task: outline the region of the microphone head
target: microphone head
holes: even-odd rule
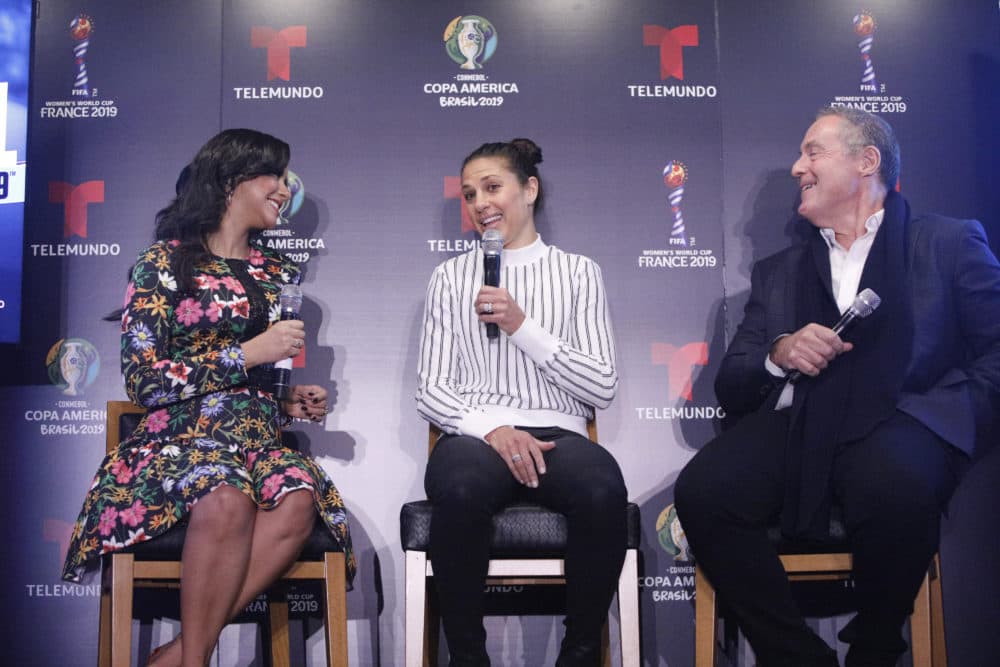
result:
[[[485,255],[490,256],[499,256],[503,248],[503,238],[501,232],[495,229],[489,229],[484,232],[481,242],[481,246]]]
[[[857,295],[851,307],[856,312],[858,317],[867,317],[880,305],[881,299],[872,289],[866,288]]]
[[[299,313],[303,300],[302,288],[296,283],[288,283],[283,285],[279,299],[281,311]]]

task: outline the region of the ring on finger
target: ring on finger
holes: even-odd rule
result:
[[[492,302],[486,302],[483,307],[483,312],[486,314],[492,314],[493,312],[493,306]]]
[[[519,454],[514,454],[511,458],[512,463],[516,463],[522,460],[522,456]]]

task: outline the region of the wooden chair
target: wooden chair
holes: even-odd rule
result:
[[[565,551],[566,522],[563,515],[535,504],[520,503],[509,506],[493,517],[494,533],[491,548],[494,554],[489,563],[486,585],[515,586],[545,584],[564,584],[564,559],[557,554]],[[402,507],[400,520],[401,540],[405,554],[405,667],[436,667],[439,619],[427,601],[427,587],[434,568],[427,556],[432,508],[428,500],[407,503]],[[638,572],[639,507],[629,502],[627,510],[628,535],[626,555],[618,586],[618,596],[621,658],[623,667],[640,667]],[[603,639],[603,662],[606,667],[611,664],[607,624]],[[433,449],[441,432],[433,425],[429,427],[429,450]],[[588,424],[588,437],[597,442],[596,425],[592,420]]]
[[[180,582],[181,560],[185,526],[181,525],[154,539],[105,556],[102,563],[102,579],[99,626],[98,667],[128,667],[130,660],[134,587],[177,588]],[[271,660],[272,667],[290,667],[288,625],[288,604],[280,584],[291,580],[323,580],[325,593],[325,633],[328,667],[347,667],[347,626],[345,556],[327,530],[318,521],[301,555],[275,587],[277,594],[269,593],[269,613]],[[109,401],[107,405],[106,446],[108,453],[117,447],[123,434],[130,434],[145,411],[127,401]]]
[[[915,600],[913,613],[910,618],[911,650],[913,667],[947,667],[939,554],[935,554]],[[845,580],[850,578],[852,571],[852,555],[846,542],[846,531],[837,519],[831,522],[831,544],[810,549],[806,545],[781,541],[778,529],[770,530],[770,539],[778,545],[782,564],[791,581]],[[716,656],[717,607],[715,590],[700,567],[696,566],[695,587],[695,667],[714,667]]]

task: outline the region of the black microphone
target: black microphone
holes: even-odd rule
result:
[[[484,257],[484,284],[493,287],[499,287],[500,279],[501,252],[503,247],[503,238],[501,233],[494,229],[489,229],[483,234],[481,245]],[[499,329],[497,323],[486,323],[487,337],[496,340],[499,336]]]
[[[280,320],[298,320],[303,298],[301,287],[297,284],[290,283],[283,285],[280,296]],[[284,400],[289,396],[291,370],[294,358],[289,357],[274,363],[274,396],[279,400]]]
[[[832,329],[838,336],[843,332],[857,319],[868,317],[881,304],[881,299],[871,288],[866,288],[857,295],[852,303]],[[787,376],[788,382],[795,384],[801,378],[802,374],[799,370],[793,370]]]

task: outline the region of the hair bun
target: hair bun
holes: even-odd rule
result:
[[[533,141],[527,138],[514,138],[509,143],[524,159],[529,165],[536,165],[542,163],[543,159],[541,148]]]

